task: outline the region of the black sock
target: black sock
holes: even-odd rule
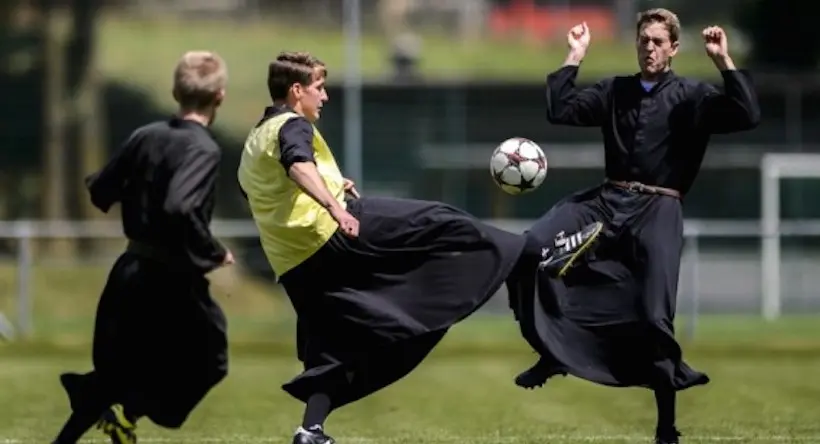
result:
[[[676,393],[674,389],[668,388],[661,389],[655,389],[654,392],[657,409],[657,431],[660,433],[671,433],[675,431],[676,415]]]
[[[73,412],[68,419],[59,433],[54,444],[75,444],[99,419],[102,412],[93,413],[85,412]]]
[[[321,393],[316,393],[309,398],[307,402],[303,419],[302,427],[306,429],[317,425],[322,427],[330,412],[331,406],[331,401],[328,395]]]
[[[133,391],[126,394],[123,398],[121,404],[123,408],[123,413],[126,419],[134,425],[141,417],[145,416],[145,408],[146,402],[144,396],[140,393]]]
[[[123,413],[125,417],[132,425],[136,425],[137,421],[144,415],[141,410],[138,409],[133,406],[128,405],[123,403]]]

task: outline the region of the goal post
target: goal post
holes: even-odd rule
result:
[[[820,154],[796,153],[766,153],[761,158],[761,283],[762,299],[761,303],[762,315],[766,320],[775,320],[780,316],[782,307],[781,266],[781,238],[782,234],[780,190],[781,180],[790,178],[813,179],[820,179]],[[802,233],[794,232],[789,234],[797,235]]]

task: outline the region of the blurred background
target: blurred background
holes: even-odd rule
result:
[[[133,128],[175,112],[170,92],[173,66],[183,52],[193,49],[216,50],[229,62],[229,94],[214,130],[225,151],[215,230],[240,257],[240,265],[213,274],[214,293],[228,309],[235,341],[274,341],[291,335],[292,312],[261,253],[248,212],[236,186],[235,172],[243,139],[267,104],[266,64],[282,50],[309,50],[329,65],[330,100],[319,126],[348,174],[364,193],[442,200],[518,232],[563,196],[603,180],[603,151],[598,131],[551,126],[544,120],[544,76],[563,62],[567,29],[585,20],[593,33],[593,45],[581,71],[581,82],[637,71],[634,52],[635,16],[641,9],[663,6],[678,12],[683,24],[682,50],[673,67],[678,73],[720,84],[719,75],[704,54],[698,35],[703,27],[716,23],[726,27],[735,61],[754,72],[763,111],[763,123],[756,131],[714,138],[698,181],[685,203],[686,239],[678,308],[687,337],[695,337],[699,320],[719,315],[720,325],[734,325],[726,319],[778,319],[783,316],[820,314],[820,241],[820,185],[809,177],[820,173],[820,90],[816,72],[820,34],[793,0],[713,0],[709,2],[621,0],[3,0],[0,4],[0,232],[0,323],[7,338],[53,344],[87,344],[97,298],[111,263],[124,245],[116,213],[104,216],[89,205],[82,178],[101,166]],[[489,154],[496,144],[515,135],[539,142],[549,157],[550,170],[544,186],[519,198],[502,194],[488,174]],[[483,312],[512,323],[502,292]]]
[[[214,129],[224,151],[214,232],[235,251],[239,264],[211,273],[212,292],[228,314],[232,359],[230,376],[208,396],[181,433],[139,425],[144,442],[286,443],[302,407],[278,388],[301,370],[294,353],[294,313],[262,255],[254,226],[237,186],[235,173],[243,140],[268,103],[266,65],[282,50],[308,50],[329,64],[330,100],[318,125],[348,174],[365,194],[437,199],[463,208],[501,227],[520,232],[564,195],[603,181],[603,148],[598,130],[552,127],[545,120],[544,78],[564,61],[568,28],[586,20],[594,40],[581,70],[580,83],[637,71],[634,43],[636,12],[654,6],[676,10],[683,23],[682,49],[673,66],[679,74],[720,84],[720,76],[704,54],[698,34],[703,27],[718,23],[726,28],[735,61],[753,72],[763,112],[763,125],[751,132],[713,138],[699,178],[685,202],[686,236],[678,299],[678,335],[692,366],[709,374],[714,383],[681,395],[680,419],[687,443],[820,442],[820,383],[811,376],[820,373],[820,101],[817,71],[820,33],[810,2],[783,0],[0,0],[0,339],[0,441],[10,444],[50,442],[68,408],[56,376],[62,371],[88,369],[96,303],[112,263],[125,246],[116,209],[106,216],[90,207],[82,178],[99,168],[134,128],[173,113],[172,67],[186,50],[205,49],[220,52],[230,67],[229,94]],[[478,314],[458,325],[419,369],[403,381],[332,416],[332,432],[341,442],[496,443],[648,442],[655,419],[653,401],[647,391],[607,389],[572,378],[558,378],[536,393],[517,389],[511,380],[537,358],[518,332],[503,290]],[[489,157],[497,143],[514,136],[531,138],[546,151],[550,169],[544,185],[531,194],[514,197],[500,193],[489,175]]]

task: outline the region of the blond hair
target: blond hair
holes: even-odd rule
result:
[[[328,74],[327,68],[323,62],[308,52],[286,51],[279,54],[275,60],[269,64],[268,73],[268,87],[270,96],[273,101],[283,100],[287,98],[288,92],[293,84],[297,83],[306,86],[321,78],[326,78]]]
[[[678,41],[680,37],[681,27],[680,21],[677,15],[673,12],[664,8],[654,8],[639,13],[637,18],[636,29],[637,34],[640,34],[641,30],[646,26],[653,23],[659,23],[663,24],[669,33],[670,41],[674,43]]]
[[[226,62],[215,52],[205,51],[189,51],[184,54],[179,61],[174,71],[173,93],[176,100],[183,109],[200,110],[213,104],[226,87],[228,78]]]

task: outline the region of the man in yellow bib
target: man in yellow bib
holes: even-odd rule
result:
[[[304,419],[294,436],[293,444],[331,444],[335,441],[324,433],[324,422],[331,411],[375,392],[403,378],[424,359],[451,327],[481,307],[501,286],[523,251],[523,237],[487,226],[463,211],[438,202],[358,196],[351,182],[343,178],[330,149],[314,125],[327,98],[324,85],[327,74],[325,65],[307,53],[283,53],[269,66],[268,85],[273,104],[249,134],[238,171],[238,179],[260,233],[262,246],[275,274],[284,287],[298,316],[297,349],[305,370],[282,388],[306,404]]]

